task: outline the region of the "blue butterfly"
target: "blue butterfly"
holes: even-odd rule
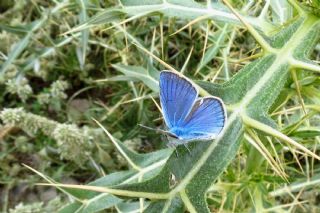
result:
[[[198,92],[194,85],[186,78],[170,71],[162,71],[160,74],[160,100],[164,119],[169,131],[165,131],[168,135],[178,140],[171,141],[168,145],[172,145],[174,146],[196,140],[206,140],[215,139],[224,127],[226,119],[226,113],[224,105],[221,99],[211,96],[202,98],[198,98]]]

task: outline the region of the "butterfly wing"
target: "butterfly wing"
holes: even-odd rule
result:
[[[218,135],[225,125],[226,115],[225,109],[223,104],[221,100],[215,97],[208,97],[204,98],[199,98],[194,104],[192,109],[188,115],[180,125],[180,132],[179,137],[184,140],[203,140],[214,139]]]
[[[169,130],[177,126],[180,126],[185,119],[188,115],[192,108],[196,100],[198,93],[194,86],[186,79],[172,72],[168,71],[162,71],[160,74],[160,100],[164,118],[166,124],[169,128]]]

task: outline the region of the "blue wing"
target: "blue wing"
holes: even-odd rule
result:
[[[160,74],[160,100],[164,118],[165,122],[171,132],[171,129],[177,126],[181,126],[181,124],[185,119],[188,115],[192,108],[196,100],[198,93],[194,86],[186,79],[172,72],[168,71],[162,71]]]
[[[192,109],[186,118],[180,124],[180,125],[173,128],[172,132],[180,138],[180,139],[188,141],[189,140],[203,140],[214,139],[220,132],[223,128],[225,123],[226,117],[225,109],[221,100],[217,98],[213,97],[207,97],[205,98],[201,98],[196,101]]]

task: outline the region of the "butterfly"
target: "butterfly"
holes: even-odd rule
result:
[[[168,146],[172,145],[175,146],[181,144],[185,144],[191,141],[198,140],[208,140],[215,139],[224,127],[226,120],[226,112],[224,104],[220,98],[212,96],[201,98],[198,97],[198,91],[191,81],[180,75],[170,71],[165,70],[160,73],[160,80],[159,84],[160,88],[160,102],[165,123],[169,129],[165,132],[172,138],[176,139],[169,142]]]

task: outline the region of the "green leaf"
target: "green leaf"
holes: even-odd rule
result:
[[[88,46],[89,34],[89,29],[83,29],[81,33],[81,39],[80,41],[81,45],[77,50],[79,63],[82,70],[84,69],[86,54]],[[87,13],[87,4],[88,4],[86,0],[78,0],[79,6],[80,4],[81,11],[79,15],[79,20],[80,24],[84,23],[86,22],[88,18]]]
[[[101,178],[96,180],[87,185],[94,186],[105,186],[103,187],[127,183],[136,182],[149,179],[154,176],[158,173],[168,157],[171,152],[167,149],[161,150],[156,152],[145,154],[138,154],[130,150],[124,146],[121,142],[114,139],[117,147],[123,154],[128,159],[135,165],[131,170],[127,171],[113,173]],[[86,200],[80,205],[76,205],[80,202],[77,201],[67,206],[67,210],[63,209],[65,213],[71,208],[83,213],[95,212],[110,208],[122,203],[122,200],[110,194],[106,193],[89,192],[84,190],[76,189],[65,189],[69,194],[81,200]],[[135,170],[138,166],[139,170]]]
[[[137,213],[141,212],[140,209],[140,203],[138,202],[133,202],[127,203],[123,202],[119,204],[116,207],[118,212],[121,213]],[[149,202],[144,202],[144,207],[147,207],[149,204]]]
[[[0,75],[3,75],[4,73],[14,61],[25,49],[29,43],[30,40],[33,34],[31,30],[30,32],[29,32],[25,35],[23,39],[22,39],[17,43],[13,45],[12,50],[7,57],[6,61],[2,64],[0,71]]]
[[[211,3],[211,8],[207,8],[206,4],[202,4],[192,0],[179,1],[179,0],[160,1],[146,0],[141,1],[139,0],[121,0],[123,7],[124,12],[131,16],[135,16],[138,14],[145,14],[157,12],[161,13],[168,17],[175,17],[183,19],[195,19],[200,17],[207,16],[212,19],[229,23],[239,24],[240,22],[234,14],[230,13],[228,9],[223,5],[219,3]],[[269,32],[273,30],[274,26],[264,19],[260,19],[253,17],[248,16],[244,18],[250,23],[250,24],[259,29]]]
[[[212,46],[208,48],[205,53],[203,58],[199,64],[197,68],[197,71],[201,70],[204,66],[205,66],[217,56],[218,52],[220,49],[224,44],[224,42],[228,34],[228,25],[226,24],[222,29],[216,32],[219,35],[217,39],[215,39],[216,41]]]
[[[110,23],[114,21],[118,21],[123,15],[124,14],[122,10],[117,8],[112,8],[103,11],[88,19],[79,25],[75,27],[66,33],[71,33],[86,30],[94,26]]]
[[[71,37],[67,37],[59,40],[55,42],[52,43],[54,43],[52,46],[44,48],[39,52],[37,53],[32,55],[28,58],[23,66],[23,70],[25,71],[33,68],[37,62],[38,64],[39,62],[39,60],[53,55],[56,53],[56,49],[63,46],[68,44],[74,40],[74,38],[78,38],[80,35],[81,34],[76,34]]]
[[[151,203],[146,210],[146,212],[155,213],[159,212],[159,210],[162,210],[162,212],[174,213],[175,212],[184,212],[184,208],[182,200],[179,198],[175,198],[169,201],[167,201],[153,202]]]
[[[74,202],[74,203],[64,206],[63,208],[59,210],[59,213],[65,213],[76,212],[80,207],[81,209],[81,203],[79,202]]]
[[[28,32],[30,28],[31,26],[32,28],[32,23],[31,25],[23,26],[12,26],[4,24],[0,24],[0,29],[11,33],[19,34],[23,34],[28,33]]]
[[[293,12],[292,6],[290,5],[288,1],[283,1],[271,0],[270,4],[272,11],[272,16],[275,23],[279,23],[282,24],[286,23],[286,21],[292,18]]]
[[[221,21],[225,23],[239,24],[241,23],[236,16],[232,13],[223,5],[219,3],[211,3],[210,9],[205,5],[192,0],[187,0],[183,1],[175,0],[164,1],[158,0],[121,0],[122,8],[111,8],[103,11],[90,18],[85,22],[80,25],[73,28],[68,33],[79,31],[103,24],[109,23],[115,21],[119,21],[122,16],[125,15],[132,16],[128,19],[136,19],[148,15],[162,14],[168,17],[175,17],[183,19],[195,19],[206,16],[210,19]],[[253,26],[263,32],[274,32],[275,26],[268,21],[264,19],[248,16],[244,16],[245,20]]]
[[[305,129],[307,130],[302,130],[296,131],[290,134],[295,137],[306,138],[310,138],[308,137],[312,138],[318,136],[320,136],[320,130],[316,129]]]
[[[122,200],[112,195],[106,194],[102,194],[97,196],[96,196],[92,199],[87,202],[89,203],[86,203],[81,212],[84,213],[91,213],[100,211],[114,206],[122,202]]]
[[[126,76],[134,79],[137,80],[141,81],[146,85],[152,90],[156,92],[159,90],[158,82],[157,80],[159,77],[155,78],[150,74],[148,70],[144,69],[143,67],[131,66],[127,66],[119,64],[115,64],[117,65],[113,65],[114,68],[121,72]]]

